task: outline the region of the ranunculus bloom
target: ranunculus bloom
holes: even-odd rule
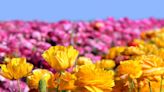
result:
[[[83,65],[88,64],[92,64],[92,62],[90,58],[84,57],[79,57],[77,61],[77,65]]]
[[[107,53],[106,58],[110,59],[114,59],[114,58],[122,53],[125,49],[125,47],[119,46],[118,47],[114,47],[109,49],[108,54]]]
[[[60,71],[64,70],[73,66],[77,57],[79,52],[71,46],[66,47],[62,46],[54,46],[52,47],[51,47],[42,54],[43,58],[49,63],[51,67],[58,71]]]
[[[97,65],[102,68],[106,69],[110,69],[114,68],[116,64],[115,65],[115,61],[107,59],[103,59],[103,60],[96,62]]]
[[[129,77],[133,79],[135,78],[139,78],[142,74],[142,67],[139,61],[129,60],[125,60],[127,61],[120,62],[120,64],[117,68],[117,74],[121,79],[124,75],[124,78],[128,78]]]
[[[95,66],[97,65],[91,64],[86,64],[88,65],[84,65],[80,66],[80,67],[77,73],[76,74],[77,79],[75,83],[76,85],[82,89],[88,90],[87,92],[89,91],[94,92],[109,92],[111,91],[113,86],[114,86],[114,82],[113,78],[114,76],[114,72],[111,70],[107,71],[101,68],[97,67]],[[100,90],[98,91],[90,91],[94,89],[96,90]],[[78,91],[81,92],[86,92],[84,91]]]
[[[76,88],[76,86],[74,85],[76,78],[76,76],[75,75],[68,72],[63,72],[65,73],[62,73],[60,77],[59,90],[72,90]]]
[[[160,87],[163,89],[164,89],[164,85],[160,83],[162,82],[159,81],[150,81],[151,89],[152,87],[152,92],[164,92],[159,90],[161,90]],[[140,92],[150,92],[150,88],[148,82],[147,83],[146,82],[144,86],[143,84],[143,87],[140,88]],[[164,81],[163,80],[163,82],[164,82]]]
[[[142,63],[143,76],[149,79],[150,80],[161,80],[161,79],[160,75],[161,77],[164,73],[164,63],[162,59],[162,58],[159,57],[155,55],[141,55],[143,56],[139,56],[135,58],[136,60],[140,61],[141,65]]]
[[[33,65],[29,63],[26,62],[26,58],[12,58],[11,61],[6,64],[2,64],[1,67],[1,69],[0,74],[6,78],[12,80],[17,79],[15,80],[22,78],[22,77],[26,77],[31,71],[33,67]]]
[[[27,79],[27,83],[31,90],[32,89],[38,89],[39,81],[42,79],[46,81],[46,85],[48,88],[52,88],[57,86],[57,83],[55,81],[55,77],[53,73],[45,69],[35,69],[34,71],[33,69],[32,75],[28,76]]]
[[[130,46],[132,47],[126,47],[123,53],[125,55],[135,55],[133,56],[138,55],[142,55],[146,53],[143,51],[138,47]]]

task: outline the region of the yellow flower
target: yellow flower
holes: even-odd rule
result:
[[[102,68],[107,69],[111,69],[115,67],[115,61],[107,59],[102,59],[104,60],[98,61],[97,60],[96,65]]]
[[[162,37],[155,37],[151,39],[158,47],[160,47],[164,48],[164,35],[163,33]]]
[[[117,56],[121,54],[125,49],[125,47],[123,47],[119,46],[121,47],[116,47],[110,48],[107,55],[106,56],[107,59],[113,59]]]
[[[143,56],[139,56],[135,58],[136,60],[140,61],[141,65],[142,63],[143,76],[147,76],[149,79],[153,79],[160,80],[160,76],[164,73],[164,63],[162,59],[162,58],[159,57],[155,55],[141,55]]]
[[[0,74],[6,78],[11,80],[15,80],[19,79],[23,77],[26,77],[31,71],[33,67],[33,65],[29,63],[26,62],[26,58],[12,58],[11,61],[6,64],[2,64],[1,67],[1,69]]]
[[[161,84],[161,82],[159,81],[150,81],[151,89],[152,87],[152,92],[160,92],[160,85],[162,88],[164,91],[164,84],[162,84],[162,87]],[[150,92],[150,90],[149,86],[148,81],[144,84],[146,85],[142,85],[144,86],[140,88],[140,92]],[[163,83],[164,83],[164,81],[162,82]],[[162,90],[162,92],[163,92],[163,91]]]
[[[79,52],[76,50],[71,46],[66,47],[62,46],[55,46],[51,47],[42,54],[43,58],[49,63],[51,67],[58,71],[60,71],[64,70],[73,66],[77,57]]]
[[[153,53],[163,59],[164,62],[164,48],[160,48],[159,50],[153,51],[156,53]]]
[[[142,32],[141,34],[141,38],[145,40],[146,39],[148,39],[154,37],[156,35],[154,30],[149,30],[151,31]]]
[[[141,65],[139,61],[130,60],[126,60],[126,61],[121,62],[119,66],[117,68],[117,73],[119,77],[120,75],[120,78],[128,78],[129,77],[133,79],[138,78],[142,75],[142,69]]]
[[[76,88],[76,86],[74,85],[76,78],[76,76],[75,75],[68,72],[64,72],[63,74],[62,72],[60,79],[59,90],[72,90]]]
[[[138,55],[142,55],[146,53],[143,51],[138,47],[130,46],[132,47],[126,47],[126,48],[123,53],[125,55],[135,55],[133,56]]]
[[[139,45],[139,47],[143,52],[144,50],[145,54],[151,54],[156,53],[154,52],[158,50],[158,48],[155,44],[145,43],[146,44]]]
[[[31,90],[32,89],[38,89],[38,85],[40,80],[43,79],[45,80],[47,85],[45,85],[49,88],[52,88],[57,86],[57,83],[55,81],[55,77],[57,77],[58,79],[59,75],[60,74],[56,74],[56,75],[57,76],[53,75],[53,73],[45,69],[35,69],[34,71],[33,69],[32,75],[28,76],[27,79],[27,83]]]
[[[141,45],[145,44],[145,41],[140,39],[134,39],[133,42],[138,44],[138,45],[142,44]]]
[[[101,68],[97,67],[95,66],[97,65],[91,64],[87,64],[89,65],[84,65],[80,66],[79,70],[76,74],[77,79],[75,83],[77,86],[83,89],[86,88],[84,89],[88,90],[87,92],[90,90],[102,90],[100,91],[90,91],[93,92],[109,92],[111,91],[113,86],[114,86],[114,82],[113,78],[114,76],[114,72],[111,70],[107,71]],[[84,91],[79,91],[82,92],[86,92]]]
[[[77,65],[83,65],[88,64],[92,64],[92,62],[90,58],[84,57],[79,57],[77,61]]]

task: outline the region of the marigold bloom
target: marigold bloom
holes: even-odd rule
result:
[[[76,86],[74,85],[76,78],[76,76],[75,75],[68,72],[63,72],[65,73],[62,73],[60,77],[59,90],[72,90],[76,88]]]
[[[77,79],[75,83],[77,86],[82,88],[82,89],[84,88],[89,91],[90,90],[94,88],[94,89],[97,88],[95,89],[100,90],[102,90],[97,92],[103,92],[103,91],[107,92],[105,91],[109,92],[111,91],[113,86],[114,86],[114,82],[113,78],[114,76],[114,72],[111,70],[107,71],[101,68],[97,67],[95,66],[97,65],[91,64],[87,64],[89,65],[84,65],[80,66],[79,70],[76,74]],[[81,91],[84,92],[86,91]],[[96,92],[98,91],[93,91]],[[91,92],[93,92],[92,90]]]
[[[121,47],[116,47],[110,48],[107,55],[106,56],[107,59],[113,59],[117,56],[121,54],[125,49],[125,47],[123,47],[119,46]]]
[[[149,39],[155,36],[156,35],[154,30],[150,30],[152,31],[142,32],[141,34],[141,38],[144,39]]]
[[[142,45],[145,44],[145,41],[140,39],[135,39],[132,41],[138,44],[138,45]]]
[[[132,47],[126,47],[126,48],[123,53],[125,55],[142,55],[146,53],[143,51],[138,47],[130,46]]]
[[[19,79],[23,77],[26,77],[31,71],[33,67],[33,65],[29,63],[26,62],[26,58],[12,58],[11,61],[6,64],[4,64],[0,65],[1,67],[1,69],[0,74],[6,78],[11,80],[15,80]]]
[[[35,69],[34,71],[33,69],[32,75],[28,76],[27,79],[27,83],[31,90],[32,89],[38,89],[38,85],[40,80],[43,79],[45,80],[47,85],[45,85],[49,88],[51,88],[56,87],[57,83],[55,83],[55,75],[53,75],[53,73],[45,69]],[[59,75],[58,73],[56,77],[59,77]]]
[[[145,54],[151,54],[156,53],[154,52],[158,50],[158,48],[155,44],[145,43],[146,44],[139,45],[139,47],[143,52],[144,50]]]
[[[162,37],[155,37],[151,39],[158,47],[160,47],[164,48],[164,33]]]
[[[153,52],[156,52],[154,54],[158,56],[164,60],[164,48],[161,48],[159,49]]]
[[[106,69],[110,69],[114,68],[116,64],[115,65],[115,61],[107,59],[103,59],[103,60],[96,62],[96,66],[97,65],[102,68]]]
[[[49,63],[51,67],[58,71],[60,71],[64,70],[73,66],[77,57],[79,52],[71,46],[66,47],[62,46],[54,46],[52,47],[51,47],[42,54],[43,58]]]
[[[84,57],[79,57],[77,61],[77,65],[83,65],[88,64],[92,64],[92,62],[90,58]]]
[[[157,76],[161,76],[164,72],[164,63],[162,59],[162,58],[159,57],[155,55],[141,55],[143,56],[139,56],[135,58],[136,60],[140,61],[141,65],[142,63],[143,76],[146,76],[150,79],[154,79],[159,78],[156,80],[160,80],[160,77],[155,77]]]
[[[161,86],[161,82],[160,81],[150,81],[150,84],[152,89],[152,92],[161,92],[160,90],[160,86],[162,87],[162,89],[164,89],[164,84],[162,84],[162,86]],[[149,87],[148,81],[146,82],[145,85],[143,85],[143,87],[140,88],[140,92],[150,92],[150,88]],[[164,83],[164,80],[163,83]],[[162,92],[163,92],[163,91]]]
[[[141,65],[139,61],[130,60],[126,60],[126,61],[121,62],[119,66],[117,68],[117,72],[118,76],[123,77],[124,75],[125,78],[129,77],[133,79],[135,78],[139,78],[142,74],[142,69]]]

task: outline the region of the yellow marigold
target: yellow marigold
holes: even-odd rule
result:
[[[160,89],[160,87],[163,87],[162,88],[164,91],[164,84],[162,84],[162,86],[161,85],[161,82],[159,81],[150,81],[150,85],[151,85],[152,92],[161,92]],[[144,84],[146,85],[142,85],[144,86],[140,88],[140,92],[150,92],[150,90],[149,86],[148,81]],[[163,82],[162,83],[164,83],[164,79]],[[163,92],[163,91],[162,91],[162,92]]]
[[[45,69],[35,69],[34,71],[33,69],[32,75],[28,76],[27,79],[27,83],[31,90],[32,89],[38,89],[38,85],[40,80],[43,79],[46,81],[46,85],[48,88],[52,88],[57,86],[57,83],[55,81],[55,77],[59,78],[59,74],[55,74],[55,75],[51,72]]]
[[[88,64],[92,64],[92,60],[90,58],[84,57],[79,57],[77,61],[77,65],[83,65]]]
[[[139,45],[140,50],[144,51],[146,55],[147,54],[151,54],[155,53],[156,50],[157,52],[158,48],[155,44],[145,43],[146,44]]]
[[[122,46],[118,47],[120,46],[116,47],[114,47],[110,48],[107,55],[106,56],[107,59],[113,59],[117,56],[121,54],[125,49],[125,47],[120,47]]]
[[[101,68],[97,67],[95,66],[97,65],[91,64],[87,64],[89,65],[84,65],[80,66],[79,70],[76,74],[77,79],[75,83],[77,86],[83,89],[85,88],[85,89],[91,92],[109,92],[111,91],[113,86],[114,86],[114,82],[113,78],[114,76],[114,72],[111,70],[107,71]],[[99,91],[90,91],[91,90],[101,90]],[[82,92],[86,92],[84,91],[79,91]]]
[[[55,46],[51,47],[42,54],[43,58],[49,63],[51,67],[58,71],[64,70],[73,66],[77,57],[79,52],[71,46],[66,47],[62,46]]]
[[[154,30],[152,30],[150,31],[142,32],[141,34],[141,38],[144,39],[148,39],[154,37],[156,35]]]
[[[140,39],[135,39],[132,41],[140,45],[141,43],[142,45],[145,44],[145,41]]]
[[[164,48],[161,48],[159,49],[153,52],[156,52],[154,54],[158,56],[163,59],[164,62]]]
[[[130,46],[132,47],[126,47],[126,48],[123,53],[125,55],[142,55],[146,53],[143,51],[138,47]]]
[[[159,78],[156,80],[161,80],[159,79],[161,78],[156,76],[161,76],[164,72],[164,63],[162,59],[162,58],[159,57],[155,55],[141,55],[143,56],[139,56],[134,59],[140,61],[141,65],[142,63],[143,76],[147,76],[149,79],[153,79],[156,78],[154,79]]]
[[[163,33],[162,37],[155,37],[151,39],[158,47],[162,47],[163,49],[164,45],[164,35]]]
[[[0,67],[1,65],[1,69],[0,74],[6,78],[11,80],[15,80],[19,79],[23,77],[26,77],[31,71],[33,67],[33,65],[29,63],[26,62],[26,58],[13,58],[6,64],[1,64]]]
[[[107,59],[104,59],[100,61],[95,62],[97,63],[95,64],[102,68],[106,69],[110,69],[114,68],[116,64],[115,65],[115,61]]]
[[[60,79],[59,90],[72,90],[76,88],[76,86],[74,85],[76,78],[76,76],[75,75],[68,72],[64,72],[63,74],[62,72]]]
[[[119,77],[120,75],[120,78],[128,78],[129,77],[133,79],[135,78],[139,78],[142,74],[142,69],[141,65],[139,61],[131,60],[128,60],[121,62],[119,66],[117,68],[117,73]]]

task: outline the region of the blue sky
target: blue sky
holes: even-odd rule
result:
[[[119,18],[127,16],[133,19],[138,19],[147,18],[153,16],[157,18],[164,18],[164,8],[162,8],[164,3],[164,0],[1,0],[0,3],[0,20],[13,20],[17,19],[22,20],[32,20],[53,21],[57,21],[62,19],[77,20],[85,20],[100,19],[104,19],[108,17],[108,16],[112,16],[116,18]]]

